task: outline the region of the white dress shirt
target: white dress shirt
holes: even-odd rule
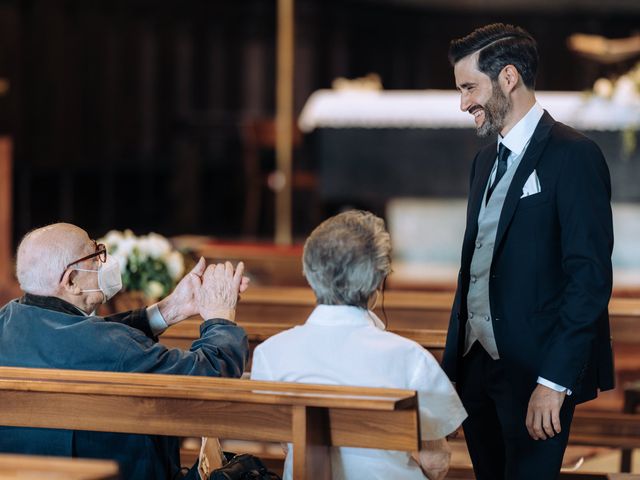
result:
[[[440,439],[456,430],[466,417],[466,413],[452,385],[432,355],[415,342],[384,330],[382,322],[371,312],[357,307],[318,305],[304,325],[298,326],[269,338],[255,349],[251,373],[251,379],[277,381],[411,389],[418,391],[419,411],[422,440]],[[332,448],[332,480],[388,479],[406,479],[425,480],[421,469],[408,452],[350,448]],[[291,446],[285,462],[284,480],[292,479],[292,451]]]
[[[507,159],[507,170],[511,167],[519,156],[523,155],[539,122],[545,112],[540,105],[536,102],[526,115],[503,137],[499,134],[496,148],[498,152],[500,144],[504,144],[511,152]],[[490,178],[489,185],[492,184],[495,178],[497,167],[497,158],[492,170]]]

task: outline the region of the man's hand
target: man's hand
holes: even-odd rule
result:
[[[195,266],[177,285],[172,293],[158,303],[158,308],[168,326],[172,325],[199,313],[197,294],[200,290],[201,286],[201,277],[205,273],[206,263],[202,256]]]
[[[238,295],[244,283],[244,289],[246,290],[248,282],[243,280],[244,264],[239,262],[234,272],[233,266],[229,261],[224,264],[211,265],[207,268],[202,277],[202,285],[198,294],[198,307],[201,317],[205,320],[213,318],[221,318],[231,320],[235,320],[235,309],[238,299]]]
[[[545,440],[552,437],[561,432],[561,427],[559,413],[567,392],[558,392],[539,383],[531,395],[528,407],[526,419],[526,427],[531,437],[535,440]]]

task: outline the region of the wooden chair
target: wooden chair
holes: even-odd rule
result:
[[[297,480],[330,480],[330,465],[329,446],[338,446],[413,451],[419,450],[420,438],[416,391],[407,390],[300,384],[186,376],[0,367],[0,425],[42,428],[52,428],[144,434],[225,438],[256,441],[291,442],[294,448],[293,475]]]
[[[253,118],[245,121],[241,126],[241,135],[243,146],[243,162],[245,182],[245,203],[243,223],[243,234],[255,236],[258,232],[260,215],[262,211],[262,199],[265,192],[278,190],[282,180],[275,171],[275,165],[264,165],[263,159],[267,153],[275,152],[276,140],[276,133],[275,120],[271,118]],[[296,165],[295,158],[299,158],[303,139],[301,132],[294,123],[293,143],[294,153],[294,165],[291,180],[292,191],[309,191],[314,197],[317,189],[317,177],[312,171],[302,169],[300,165]],[[317,220],[317,201],[313,201],[314,205],[308,206],[312,220]]]

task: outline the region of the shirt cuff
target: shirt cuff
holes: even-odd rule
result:
[[[168,324],[167,324],[158,307],[157,303],[148,307],[146,310],[147,315],[150,329],[155,336],[158,336],[168,328]]]
[[[567,388],[550,381],[542,377],[538,377],[537,382],[537,383],[552,389],[558,392],[564,392],[568,393],[566,394],[571,396],[572,392],[571,390]]]

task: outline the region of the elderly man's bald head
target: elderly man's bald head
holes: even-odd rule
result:
[[[68,264],[78,258],[91,253],[91,242],[86,232],[75,225],[64,223],[58,223],[34,230],[25,236],[18,247],[16,265],[16,273],[21,289],[25,292],[37,295],[54,295],[59,287],[60,277]]]

